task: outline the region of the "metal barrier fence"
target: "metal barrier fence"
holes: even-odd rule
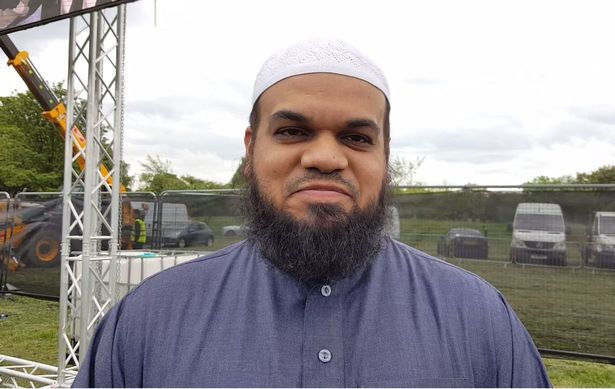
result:
[[[14,270],[10,267],[15,267],[15,264],[12,259],[10,248],[10,235],[7,235],[7,227],[9,227],[12,219],[10,212],[10,195],[6,192],[0,192],[0,293],[4,293],[8,291],[7,286],[7,278],[9,269]]]
[[[615,292],[615,185],[603,186],[463,187],[427,187],[395,188],[387,231],[402,242],[480,275],[503,292],[540,348],[615,357]],[[148,275],[203,253],[220,249],[243,239],[246,232],[241,214],[242,199],[238,191],[168,191],[157,197],[150,193],[128,193],[124,198],[133,210],[138,210],[146,226],[146,242],[140,250],[123,251],[120,260],[120,293],[124,293]],[[59,278],[52,268],[27,267],[8,275],[9,282],[23,289],[34,279],[42,283],[43,273]],[[33,204],[32,209],[45,208],[51,217],[53,207],[47,205],[52,195],[35,200],[34,194],[22,194],[18,197],[22,203]],[[59,284],[47,286],[59,289]]]
[[[439,257],[480,275],[502,291],[530,332],[539,348],[615,357],[615,303],[615,185],[594,187],[582,186],[498,187],[494,188],[432,187],[396,189],[395,201],[400,219],[401,241],[430,254]]]

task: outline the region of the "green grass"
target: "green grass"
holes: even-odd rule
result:
[[[16,357],[57,366],[58,358],[59,303],[18,296],[7,298],[0,297],[0,312],[8,316],[0,322],[0,354]]]
[[[57,338],[59,310],[59,304],[19,296],[15,296],[10,298],[0,299],[0,312],[8,315],[8,319],[0,320],[0,354],[16,357],[57,366],[57,351],[58,343]],[[546,358],[544,361],[553,384],[557,387],[615,387],[615,366],[585,362]]]
[[[15,272],[8,273],[7,282],[23,291],[44,295],[59,296],[60,288],[60,266],[53,268],[33,268],[27,267]]]
[[[615,387],[615,366],[575,361],[547,358],[543,358],[546,367],[550,378],[555,387],[601,387],[610,388]]]
[[[452,262],[486,279],[503,293],[531,334],[539,347],[553,349],[607,355],[615,355],[615,314],[615,306],[613,298],[615,294],[615,271],[593,271],[589,269],[576,269],[535,266],[523,266],[493,262],[463,260]]]

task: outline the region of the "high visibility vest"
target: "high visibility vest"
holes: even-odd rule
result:
[[[135,225],[139,224],[140,228],[140,232],[139,235],[135,241],[135,229],[133,228],[131,232],[131,239],[133,242],[145,244],[146,242],[146,234],[147,234],[145,222],[144,221],[140,219],[136,219],[135,221]]]

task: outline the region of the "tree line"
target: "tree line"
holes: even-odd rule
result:
[[[564,175],[557,177],[550,177],[542,175],[537,177],[530,181],[524,184],[545,184],[549,185],[562,184],[615,184],[615,165],[604,165],[590,172],[578,172],[574,175]]]
[[[12,195],[22,191],[37,192],[61,191],[63,183],[64,155],[64,141],[54,126],[42,116],[42,109],[29,91],[25,92],[13,92],[11,96],[0,97],[0,160],[0,191],[5,191]],[[170,162],[162,159],[158,156],[147,155],[145,161],[141,163],[142,171],[138,177],[138,184],[135,185],[135,177],[128,174],[128,164],[121,162],[122,182],[128,190],[152,191],[158,193],[168,190],[220,189],[241,187],[245,181],[243,175],[243,160],[231,180],[227,184],[201,179],[191,175],[178,176],[174,173]],[[66,97],[66,90],[62,84],[53,84],[52,89],[59,99]]]
[[[30,92],[15,92],[10,96],[0,98],[0,165],[0,191],[6,191],[12,195],[21,191],[61,191],[63,182],[64,142],[55,129],[42,115],[41,108]],[[140,163],[142,171],[138,176],[138,184],[134,185],[135,177],[128,175],[128,165],[122,162],[122,182],[127,189],[160,193],[166,190],[187,190],[241,188],[246,182],[243,173],[244,161],[243,157],[230,182],[222,183],[203,179],[190,175],[178,175],[174,173],[170,161],[162,159],[158,156],[147,155],[144,162]],[[538,176],[524,184],[602,184],[615,183],[615,165],[605,165],[591,172],[578,172],[574,175],[565,175],[558,177]],[[409,161],[399,157],[393,157],[389,165],[392,185],[415,185],[414,176],[425,158],[418,158],[414,161]],[[66,89],[60,84],[51,86],[55,94],[61,99],[66,96]]]

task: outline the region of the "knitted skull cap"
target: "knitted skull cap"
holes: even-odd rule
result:
[[[386,98],[390,101],[389,86],[383,73],[371,60],[349,44],[340,40],[318,38],[304,41],[277,52],[268,59],[263,65],[255,80],[252,103],[253,105],[263,92],[276,83],[286,78],[298,75],[313,73],[331,73],[354,77],[366,81],[382,91]]]

